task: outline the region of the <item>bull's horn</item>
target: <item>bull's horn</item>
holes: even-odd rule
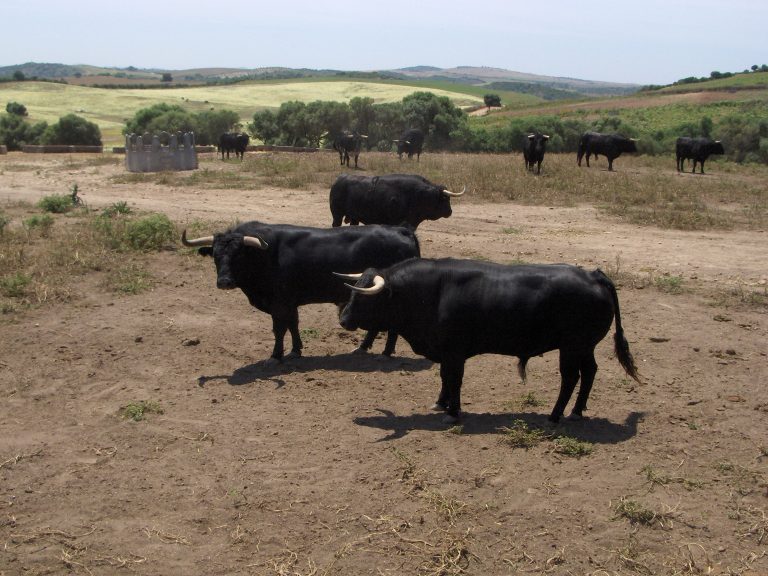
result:
[[[334,275],[340,278],[346,279],[349,280],[358,280],[362,275],[362,273],[352,274],[339,273],[333,272]]]
[[[463,195],[465,193],[466,189],[466,185],[464,185],[463,190],[459,193],[455,193],[448,190],[443,190],[442,193],[448,196],[454,197],[458,197]]]
[[[360,137],[364,139],[367,139],[368,137],[368,135],[366,135],[360,134]]]
[[[535,134],[529,134],[527,137],[527,138],[532,140],[533,138],[534,140]]]
[[[401,141],[399,140],[392,140],[392,142],[398,143]]]
[[[407,140],[404,141],[404,142],[409,145],[411,144],[411,142]]]
[[[721,141],[719,140],[715,140],[715,143],[721,143]]]
[[[196,239],[188,240],[186,236],[186,229],[184,229],[182,234],[181,241],[184,246],[191,247],[213,246],[214,237],[212,236],[201,237]]]
[[[630,141],[637,142],[638,140],[639,139],[633,138],[629,138]]]
[[[268,250],[268,244],[264,241],[257,237],[251,236],[243,236],[243,244],[247,246],[258,248],[264,250]]]
[[[367,295],[373,295],[377,294],[383,290],[385,285],[385,281],[383,277],[377,274],[374,278],[372,287],[366,288],[357,287],[353,285],[349,284],[344,284],[356,292]]]
[[[542,134],[543,138],[548,139],[551,137],[548,135],[543,135]]]

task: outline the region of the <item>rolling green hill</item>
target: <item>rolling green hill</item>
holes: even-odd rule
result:
[[[266,108],[278,108],[282,102],[293,100],[308,102],[319,100],[347,101],[356,96],[372,97],[377,103],[394,102],[425,87],[398,82],[325,81],[314,79],[310,81],[280,81],[241,83],[227,86],[201,86],[166,89],[106,89],[46,82],[13,82],[0,84],[0,103],[15,101],[27,106],[31,122],[46,121],[52,124],[65,114],[74,113],[99,125],[106,146],[112,146],[122,142],[121,131],[125,123],[137,110],[162,102],[179,105],[194,112],[212,109],[228,109],[237,112],[243,122],[249,122],[256,111]],[[469,90],[461,92],[432,88],[432,92],[452,99],[457,106],[474,107],[482,105],[482,96],[471,94]]]

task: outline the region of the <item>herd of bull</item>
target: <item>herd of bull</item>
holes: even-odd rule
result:
[[[628,138],[618,134],[603,134],[595,132],[585,132],[580,139],[577,152],[577,162],[579,167],[585,156],[588,168],[590,156],[604,155],[608,161],[608,170],[613,171],[613,161],[623,153],[637,152],[636,139]],[[676,168],[678,172],[684,171],[685,160],[692,160],[694,173],[698,162],[702,175],[704,172],[704,163],[712,154],[719,155],[725,154],[721,141],[704,138],[679,137],[675,142]],[[350,166],[350,159],[354,157],[354,166],[358,169],[358,159],[364,143],[368,137],[355,131],[345,131],[333,140],[332,147],[338,152],[341,165]],[[540,173],[549,136],[537,132],[527,135],[523,143],[523,153],[526,169]],[[424,134],[420,129],[408,129],[395,141],[398,156],[401,160],[404,153],[409,159],[416,155],[418,161],[423,148]],[[226,133],[221,135],[218,147],[222,160],[232,152],[242,160],[249,142],[248,135],[243,133]]]
[[[617,359],[628,375],[640,381],[623,329],[615,285],[600,269],[589,272],[576,266],[537,264],[503,265],[471,260],[422,258],[416,229],[422,222],[451,216],[451,198],[459,197],[467,191],[453,192],[418,175],[393,174],[370,177],[341,173],[330,189],[331,228],[318,228],[251,221],[209,236],[189,240],[184,230],[181,243],[213,258],[217,273],[217,287],[226,290],[240,288],[252,306],[270,315],[275,340],[270,363],[301,356],[303,346],[300,333],[298,307],[314,303],[337,303],[341,327],[349,330],[362,329],[368,331],[356,352],[368,352],[379,332],[387,332],[384,355],[392,355],[399,335],[409,343],[414,352],[440,364],[441,388],[433,409],[445,412],[445,422],[457,422],[461,409],[461,389],[466,359],[490,352],[517,357],[520,376],[525,380],[528,359],[558,349],[561,378],[560,392],[549,419],[559,421],[580,379],[580,387],[570,417],[581,418],[598,368],[593,351],[615,322],[614,347]],[[603,154],[611,161],[630,145],[589,132],[578,157]],[[399,152],[418,156],[411,135],[398,141]],[[291,333],[291,351],[284,354],[285,332]]]

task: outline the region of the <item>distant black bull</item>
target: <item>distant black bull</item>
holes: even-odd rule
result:
[[[242,160],[245,152],[249,143],[249,138],[247,134],[243,133],[225,133],[220,136],[218,147],[218,151],[221,155],[223,161],[225,153],[228,160],[230,152],[234,152],[234,154]]]
[[[343,220],[354,225],[361,223],[397,225],[407,223],[415,230],[422,221],[449,217],[452,213],[450,198],[463,195],[467,187],[460,192],[451,192],[443,185],[435,184],[418,175],[394,174],[372,177],[341,174],[331,187],[329,200],[333,227],[341,226]]]
[[[524,380],[526,364],[530,358],[552,350],[559,350],[561,379],[560,393],[549,419],[556,422],[561,418],[579,379],[582,383],[571,416],[577,419],[583,415],[597,370],[594,349],[607,333],[615,319],[614,341],[617,358],[629,376],[639,381],[633,358],[623,331],[616,290],[610,279],[600,270],[589,272],[571,265],[504,265],[468,260],[442,259],[411,259],[384,269],[368,269],[363,274],[349,275],[357,283],[348,285],[355,292],[339,318],[345,329],[370,328],[393,330],[408,341],[414,352],[440,364],[442,387],[434,409],[445,410],[448,423],[459,418],[461,406],[460,395],[466,359],[485,353],[518,356],[518,371]]]
[[[537,132],[527,136],[524,141],[523,152],[526,167],[528,171],[533,171],[534,165],[537,165],[537,174],[540,174],[541,164],[543,160],[547,141],[550,137]]]
[[[349,167],[350,159],[351,154],[354,158],[355,169],[358,167],[358,158],[361,151],[363,141],[369,136],[353,132],[345,131],[333,141],[333,149],[339,153],[340,160],[340,164]]]
[[[718,140],[713,140],[706,138],[701,138],[679,137],[676,141],[676,164],[678,172],[684,171],[684,164],[686,159],[693,159],[693,164],[692,173],[695,173],[696,163],[700,163],[700,168],[701,174],[704,174],[704,163],[711,154],[721,155],[725,153],[722,143]]]
[[[385,267],[408,258],[420,256],[419,244],[414,232],[406,228],[377,226],[350,228],[323,229],[285,225],[272,225],[251,221],[224,232],[188,241],[184,230],[181,242],[186,246],[199,247],[199,254],[213,257],[217,272],[217,287],[224,290],[240,288],[254,307],[271,315],[275,340],[271,358],[280,362],[284,352],[283,341],[286,331],[291,332],[292,348],[289,357],[300,356],[303,347],[298,326],[298,307],[309,303],[332,303],[341,305],[349,299],[349,291],[333,272],[352,272],[372,265]],[[394,350],[397,334],[390,331],[383,354],[391,355]],[[372,329],[358,349],[363,351],[370,348],[378,330]]]
[[[589,161],[590,155],[604,155],[608,159],[609,165],[609,171],[612,171],[612,166],[613,160],[620,156],[623,152],[632,153],[637,152],[635,139],[628,138],[618,134],[603,134],[595,132],[587,132],[582,135],[579,143],[577,155],[577,162],[580,167],[582,158],[586,154],[586,163],[588,168],[590,166]]]
[[[406,130],[401,134],[400,138],[394,141],[397,147],[397,153],[400,160],[402,160],[402,156],[405,152],[410,160],[415,153],[417,156],[417,161],[420,161],[420,154],[421,154],[424,141],[424,135],[423,130],[412,128]]]

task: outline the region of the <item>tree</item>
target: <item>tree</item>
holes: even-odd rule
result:
[[[96,124],[74,114],[69,114],[60,118],[58,122],[48,127],[42,135],[40,139],[42,144],[65,145],[93,145],[98,146],[102,145],[100,129]]]
[[[500,107],[501,103],[500,96],[496,94],[485,94],[484,97],[484,102],[486,107],[490,110],[491,107]]]
[[[17,81],[24,81],[26,78],[24,74],[21,70],[16,70],[13,74],[13,79]]]
[[[42,122],[32,125],[25,121],[23,117],[15,114],[0,114],[0,144],[6,145],[9,150],[21,150],[21,147],[26,144],[38,144],[41,136],[47,127],[47,123]]]
[[[165,103],[159,103],[152,106],[138,110],[135,114],[133,118],[127,121],[126,126],[123,130],[123,134],[142,134],[148,131],[149,124],[157,117],[165,113],[172,111],[176,111],[185,112],[184,109],[177,105],[172,105]]]
[[[163,72],[161,81],[164,82],[171,82],[173,81],[172,74],[170,73],[164,73]]]
[[[25,106],[17,102],[8,102],[6,106],[6,111],[11,114],[23,117],[28,116],[28,112]]]
[[[275,114],[269,110],[264,110],[254,114],[252,123],[248,125],[248,130],[252,136],[260,140],[267,145],[273,145],[280,134],[280,131]]]
[[[374,121],[376,114],[374,106],[374,99],[369,97],[354,97],[349,101],[350,119],[352,127],[362,134],[368,135],[370,128]]]
[[[205,111],[197,114],[195,119],[196,128],[195,132],[197,144],[204,145],[217,144],[221,134],[232,131],[240,122],[240,117],[236,112],[229,110],[219,110],[217,111]]]
[[[450,148],[461,149],[465,140],[469,136],[466,114],[447,97],[439,97],[429,92],[416,92],[403,98],[403,113],[410,128],[419,128],[425,133],[427,146],[433,150]]]

